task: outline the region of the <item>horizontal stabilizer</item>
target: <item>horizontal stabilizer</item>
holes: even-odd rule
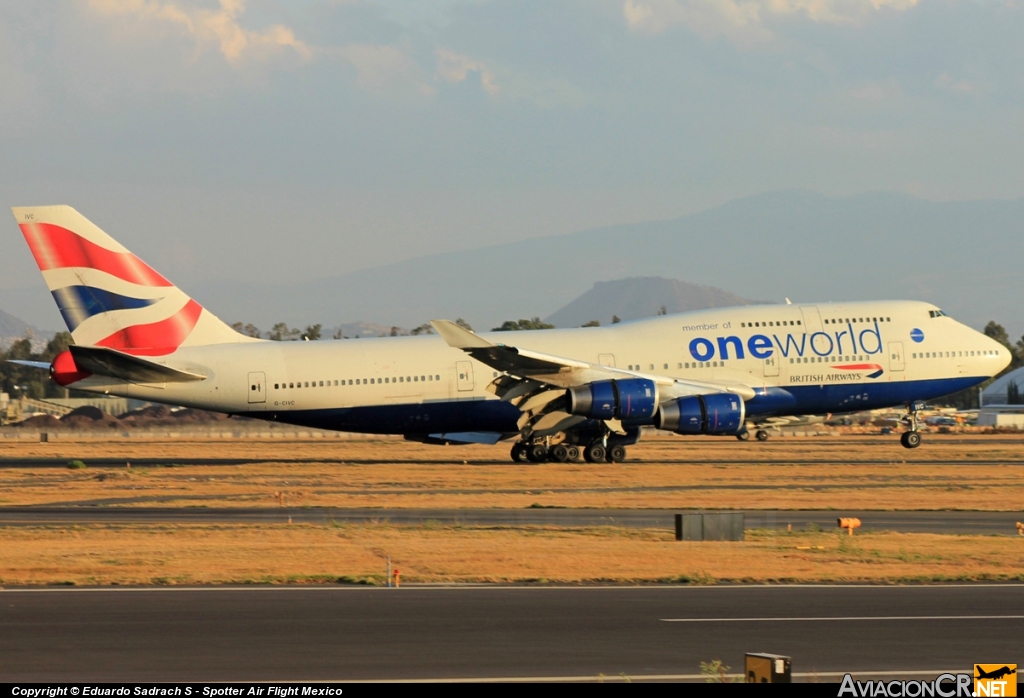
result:
[[[189,382],[205,380],[207,376],[196,374],[157,363],[108,348],[71,345],[69,349],[74,359],[75,366],[81,371],[135,383],[150,383]]]
[[[49,362],[43,362],[24,360],[9,359],[7,362],[19,365],[45,370],[49,370],[51,365]]]

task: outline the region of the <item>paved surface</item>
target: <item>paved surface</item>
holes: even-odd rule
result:
[[[295,508],[245,508],[43,507],[0,507],[0,526],[27,525],[66,525],[88,523],[128,524],[133,523],[283,523],[289,521],[319,523],[341,521],[360,523],[386,520],[398,524],[421,524],[428,521],[495,526],[536,525],[575,527],[580,526],[618,526],[674,530],[674,510],[642,509],[387,509]],[[879,530],[910,532],[1017,535],[1015,523],[1024,520],[1024,512],[932,511],[904,511],[898,512],[843,510],[799,511],[745,511],[745,527],[785,529],[790,524],[796,530],[814,523],[824,529],[836,528],[838,516],[853,516],[862,519],[862,531]]]
[[[432,588],[372,589],[350,588],[141,589],[0,591],[0,681],[321,680],[396,678],[663,676],[696,674],[701,661],[717,659],[740,668],[746,651],[764,651],[792,656],[794,673],[852,672],[870,673],[969,669],[974,662],[1024,662],[1024,585],[930,587],[748,587]]]
[[[1024,458],[1008,458],[988,459],[924,458],[920,451],[910,455],[899,449],[896,457],[848,459],[842,455],[842,441],[829,442],[837,454],[833,457],[803,458],[778,457],[771,451],[753,461],[750,456],[713,458],[706,457],[706,444],[701,444],[704,449],[700,457],[687,457],[686,450],[681,448],[678,456],[670,458],[644,458],[642,447],[638,446],[624,466],[642,466],[646,464],[733,465],[821,465],[840,464],[844,466],[873,465],[910,465],[961,466],[1024,465]],[[282,454],[264,458],[183,458],[177,457],[155,458],[80,458],[90,468],[124,468],[129,460],[134,467],[219,466],[235,466],[247,464],[275,463],[310,464],[336,463],[352,465],[390,464],[396,461],[385,458],[354,458],[339,454],[334,457],[327,453],[309,457],[290,457]],[[1,457],[0,468],[66,468],[70,457]],[[503,449],[494,459],[475,458],[467,461],[475,465],[490,465],[507,466],[512,465]],[[413,462],[418,465],[450,465],[454,462],[462,462],[461,457],[450,456],[441,458],[418,458]],[[983,444],[1003,443],[1024,444],[1023,440],[985,440]],[[942,445],[957,443],[975,443],[979,442],[943,441]],[[523,467],[543,467],[544,465],[519,464]],[[729,454],[728,449],[722,448],[723,454]],[[853,442],[859,447],[862,442]]]

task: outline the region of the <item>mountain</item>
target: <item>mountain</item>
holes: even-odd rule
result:
[[[900,194],[875,193],[836,198],[805,191],[784,191],[748,197],[684,218],[609,227],[485,248],[443,253],[288,286],[265,286],[227,282],[188,291],[229,322],[237,318],[268,325],[280,320],[303,325],[318,321],[328,326],[361,319],[385,325],[416,326],[430,319],[463,317],[475,327],[493,327],[510,318],[548,316],[599,281],[635,276],[685,278],[694,283],[725,287],[745,298],[790,298],[796,303],[881,299],[916,299],[934,302],[955,317],[980,329],[990,318],[999,321],[1017,338],[1024,329],[1019,300],[1022,287],[1020,261],[1024,256],[1024,201],[931,202]]]
[[[667,313],[674,313],[709,308],[737,306],[757,303],[718,288],[693,284],[683,281],[658,277],[634,277],[620,280],[595,283],[590,290],[546,318],[546,321],[558,327],[575,327],[596,319],[603,325],[609,324],[614,314],[622,321],[654,316],[664,308]]]
[[[0,348],[7,348],[15,341],[24,337],[30,331],[34,338],[33,346],[37,349],[46,344],[53,336],[54,332],[41,331],[18,318],[0,309]]]
[[[448,252],[289,285],[222,280],[188,286],[185,290],[229,323],[239,320],[267,328],[282,320],[296,327],[321,322],[326,328],[363,319],[384,326],[415,327],[430,319],[463,317],[477,328],[491,328],[510,318],[548,316],[601,281],[638,277],[686,278],[691,283],[727,288],[744,298],[790,298],[795,303],[881,299],[915,299],[933,302],[958,319],[980,329],[991,318],[1003,324],[1014,338],[1024,333],[1024,317],[1020,304],[1024,250],[1024,199],[953,202],[934,202],[896,193],[869,193],[845,197],[828,197],[808,191],[781,191],[743,198],[703,212],[675,219],[614,226],[466,251]],[[34,309],[52,303],[43,287],[30,294],[4,291],[3,306],[41,324],[60,322],[55,310],[30,314],[11,304],[20,297]]]

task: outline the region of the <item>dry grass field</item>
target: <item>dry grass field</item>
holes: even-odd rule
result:
[[[141,506],[280,506],[282,493],[287,506],[476,508],[545,506],[618,508],[935,509],[1020,510],[1024,501],[1024,439],[929,435],[921,449],[905,451],[893,437],[815,437],[774,439],[766,443],[741,443],[731,439],[655,438],[632,448],[627,464],[512,464],[504,446],[436,447],[389,439],[345,442],[255,440],[58,442],[48,443],[0,441],[0,506],[38,505]],[[372,524],[153,525],[0,526],[0,585],[63,584],[383,583],[386,556],[409,582],[695,583],[811,581],[871,582],[1024,579],[1024,538],[863,532],[852,538],[820,531],[748,531],[745,542],[677,543],[669,532],[639,529],[451,526],[396,526],[384,521]],[[108,459],[107,465],[68,469],[65,461]],[[233,464],[188,465],[192,459],[231,459]],[[34,466],[32,458],[50,459]]]
[[[332,442],[206,441],[71,443],[0,443],[0,462],[11,459],[51,458],[60,460],[112,458],[124,461],[125,467],[94,467],[78,470],[49,467],[0,468],[0,506],[82,504],[113,506],[279,506],[281,492],[288,506],[421,508],[521,508],[533,504],[558,507],[618,508],[939,509],[1018,510],[1024,500],[1024,439],[929,435],[921,449],[905,451],[893,437],[816,437],[775,439],[765,443],[740,443],[733,439],[654,438],[630,449],[630,460],[623,464],[512,464],[505,446],[431,446],[394,440]],[[187,465],[178,462],[197,458],[242,460],[236,465]],[[155,464],[128,466],[132,459],[158,459]]]
[[[406,582],[432,583],[487,582],[582,583],[607,582],[708,584],[722,582],[929,582],[959,580],[1024,580],[1024,540],[1000,537],[884,533],[860,534],[851,538],[834,532],[800,532],[748,531],[745,542],[676,542],[670,532],[614,528],[582,528],[578,529],[453,527],[434,525],[396,527],[385,522],[374,525],[131,526],[91,526],[0,529],[3,560],[0,566],[0,583],[8,585],[69,584],[384,583],[387,556]]]

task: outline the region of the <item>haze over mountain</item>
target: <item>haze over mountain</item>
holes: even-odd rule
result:
[[[18,339],[23,338],[28,332],[32,333],[34,338],[37,340],[33,345],[44,344],[52,337],[54,333],[41,330],[32,326],[20,319],[0,309],[0,347],[5,348]]]
[[[600,281],[637,277],[685,278],[690,283],[726,288],[744,298],[792,299],[794,303],[881,299],[918,299],[935,303],[956,318],[980,329],[991,318],[1005,325],[1014,338],[1024,332],[1020,260],[1024,258],[1024,199],[934,203],[902,194],[870,193],[836,199],[803,190],[768,193],[741,199],[706,211],[677,219],[607,227],[546,238],[404,260],[389,265],[288,285],[215,281],[184,289],[226,321],[252,322],[264,329],[281,320],[298,327],[320,322],[326,327],[362,320],[386,326],[414,327],[430,319],[463,317],[477,328],[491,328],[510,318],[549,316]],[[31,294],[4,293],[0,303],[38,325],[60,326],[59,316],[41,280]],[[32,307],[7,301],[23,299],[33,297]],[[160,259],[146,260],[160,271]]]
[[[625,279],[595,283],[590,290],[546,318],[547,322],[560,327],[575,327],[594,320],[607,326],[615,315],[622,321],[655,316],[663,309],[667,314],[709,308],[739,306],[758,303],[715,287],[694,284],[679,280],[659,277],[633,277]]]

